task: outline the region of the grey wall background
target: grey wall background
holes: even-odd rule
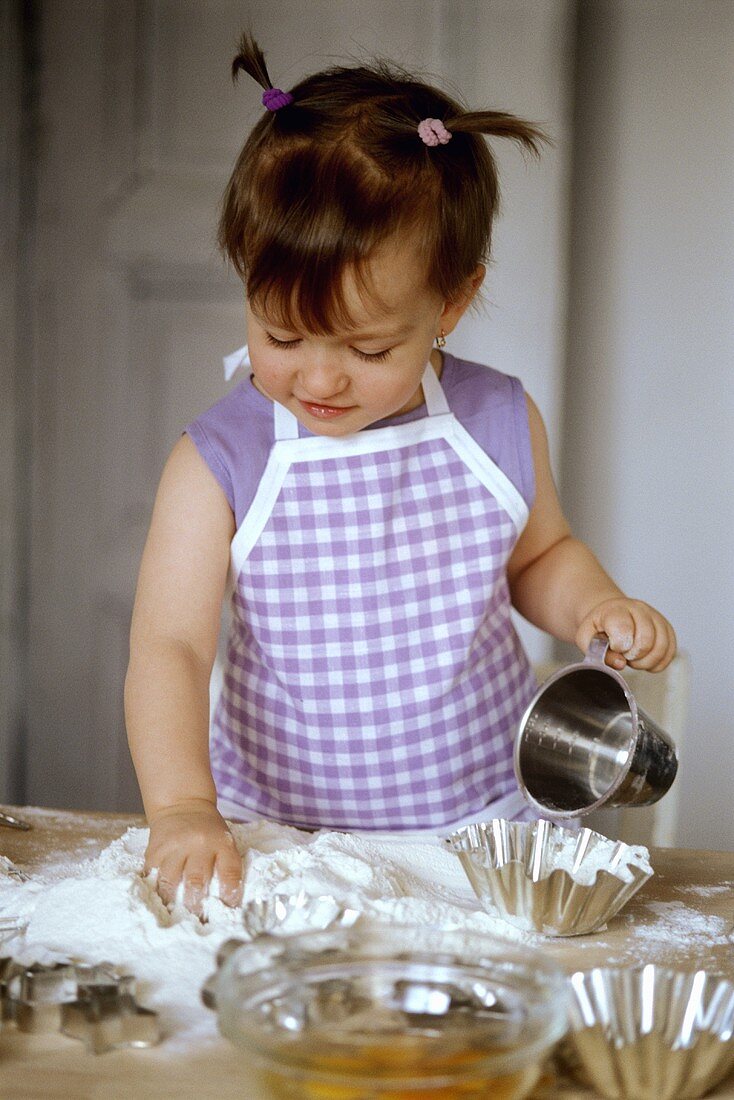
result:
[[[236,33],[249,22],[265,47],[274,80],[283,86],[337,58],[383,53],[431,74],[473,104],[509,109],[547,126],[555,142],[538,165],[497,143],[504,197],[483,311],[464,320],[450,348],[520,376],[546,416],[562,497],[575,527],[628,592],[656,604],[672,619],[693,666],[692,702],[683,750],[681,845],[733,848],[731,703],[734,618],[732,471],[734,464],[734,6],[727,0],[378,0],[247,2],[210,0],[6,0],[0,7],[0,125],[3,140],[0,310],[3,366],[0,396],[0,799],[64,807],[134,809],[139,803],[126,749],[121,704],[129,619],[138,562],[161,466],[182,425],[224,391],[220,357],[245,339],[241,289],[216,256],[213,237],[218,200],[241,142],[261,110],[255,85],[232,87],[228,74]],[[550,640],[522,626],[533,658],[550,654]]]

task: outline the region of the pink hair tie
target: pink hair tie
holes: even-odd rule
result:
[[[270,88],[265,91],[262,96],[262,104],[269,110],[274,112],[292,103],[294,97],[289,93],[277,88]]]
[[[417,128],[418,133],[424,143],[428,146],[434,147],[440,144],[447,144],[451,139],[452,135],[445,127],[441,120],[432,118],[426,118],[420,122]]]

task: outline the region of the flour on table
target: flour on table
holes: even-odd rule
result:
[[[242,934],[242,910],[227,907],[214,895],[204,901],[206,921],[202,923],[179,904],[166,908],[155,891],[154,877],[141,875],[149,831],[132,827],[94,858],[84,858],[83,849],[62,861],[49,861],[26,882],[10,861],[0,857],[0,931],[14,921],[21,930],[2,936],[2,953],[26,963],[68,960],[80,963],[109,962],[135,976],[137,1002],[158,1012],[168,1050],[185,1050],[193,1039],[198,1044],[219,1042],[216,1014],[201,1003],[201,987],[216,968],[216,954],[223,941]],[[546,938],[519,929],[481,910],[457,857],[436,841],[327,832],[312,834],[267,822],[231,826],[245,863],[244,903],[276,894],[332,895],[340,905],[356,908],[373,920],[484,931],[505,940],[541,946]],[[702,915],[682,903],[649,902],[651,921],[633,929],[640,941],[669,940],[680,935],[700,937],[701,944],[726,936],[725,920]],[[576,941],[579,952],[587,945]]]
[[[650,901],[644,903],[644,907],[655,919],[649,923],[643,920],[644,915],[637,914],[634,927],[634,936],[636,940],[668,943],[685,941],[689,946],[699,944],[704,949],[713,943],[725,939],[731,930],[731,922],[720,916],[703,914],[679,901]],[[628,915],[625,920],[630,923],[631,919]]]
[[[715,885],[703,886],[695,884],[687,885],[679,885],[675,887],[677,892],[685,894],[693,894],[696,896],[705,898],[729,894],[734,900],[734,882],[726,881]]]
[[[12,918],[22,930],[2,941],[2,953],[25,963],[68,960],[79,963],[109,962],[135,976],[137,1002],[158,1012],[168,1048],[218,1040],[216,1014],[201,1004],[201,987],[216,968],[216,954],[223,941],[242,933],[241,909],[228,908],[214,895],[204,901],[206,921],[202,923],[180,905],[165,907],[155,891],[154,876],[141,876],[149,831],[133,827],[96,857],[48,863],[28,881],[19,881],[9,860],[0,865],[0,929]],[[331,832],[312,834],[266,822],[231,826],[246,867],[243,905],[252,899],[281,894],[328,895],[379,920],[486,931],[509,941],[542,942],[542,937],[521,931],[481,911],[456,856],[431,841],[378,839]]]

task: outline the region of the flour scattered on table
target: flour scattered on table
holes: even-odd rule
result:
[[[3,939],[2,951],[25,963],[67,960],[79,963],[109,962],[135,975],[137,1003],[158,1011],[168,1047],[218,1040],[215,1014],[201,1004],[201,987],[214,970],[216,953],[223,941],[242,933],[241,909],[230,909],[214,896],[205,900],[206,923],[202,923],[181,906],[165,907],[155,891],[153,879],[141,877],[148,834],[146,829],[131,828],[95,858],[46,864],[30,881],[19,881],[11,864],[0,867],[0,918],[12,918],[23,930]],[[307,834],[289,827],[260,822],[233,826],[233,833],[246,862],[244,904],[257,897],[305,892],[314,896],[326,894],[377,919],[487,931],[508,941],[541,942],[541,937],[523,932],[477,909],[478,905],[456,857],[430,841],[382,840],[332,832]]]
[[[731,923],[720,916],[703,914],[681,902],[675,901],[649,901],[644,903],[644,909],[653,915],[653,921],[644,921],[644,913],[637,913],[634,924],[634,936],[636,940],[661,943],[667,946],[676,942],[685,942],[688,946],[699,942],[702,948],[710,946],[717,941],[725,940]],[[629,925],[632,917],[628,916],[625,919]]]
[[[704,898],[730,894],[734,897],[734,883],[726,881],[718,884],[708,886],[694,885],[696,884],[675,886],[676,891],[683,894],[693,894],[696,896]]]
[[[148,831],[132,827],[93,860],[79,855],[46,863],[25,882],[9,859],[0,862],[0,934],[3,952],[25,963],[67,960],[79,963],[109,962],[135,976],[137,1003],[158,1011],[168,1050],[219,1041],[215,1014],[201,1003],[201,987],[216,968],[216,954],[223,941],[242,934],[242,909],[230,909],[214,896],[205,900],[206,923],[201,922],[181,906],[165,907],[155,891],[153,878],[141,876]],[[332,895],[339,904],[355,908],[376,920],[483,931],[517,943],[543,945],[544,937],[517,928],[480,910],[458,859],[450,850],[429,840],[375,837],[329,832],[309,834],[290,827],[260,822],[231,828],[247,868],[243,903],[280,894]],[[682,936],[708,944],[727,935],[725,920],[703,915],[680,902],[649,902],[635,921],[634,936],[652,947]],[[20,931],[2,932],[14,923]]]

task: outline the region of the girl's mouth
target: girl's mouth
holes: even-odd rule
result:
[[[329,419],[338,417],[351,411],[355,406],[338,407],[308,402],[303,401],[299,399],[301,406],[312,416],[319,419]]]

